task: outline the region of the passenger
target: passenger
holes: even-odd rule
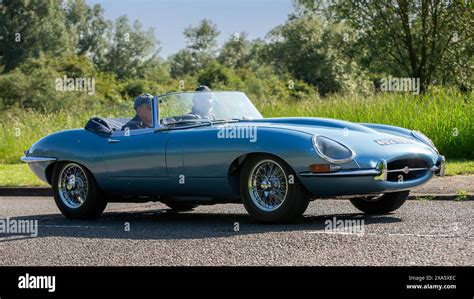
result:
[[[193,97],[193,104],[192,111],[186,115],[192,115],[196,117],[196,118],[207,119],[213,120],[215,118],[212,113],[212,109],[214,105],[214,100],[213,95],[209,86],[201,85],[196,88],[196,92]],[[204,93],[198,93],[202,91]]]
[[[193,103],[192,110],[188,113],[184,115],[178,116],[169,117],[161,121],[165,125],[186,120],[201,119],[205,119],[214,120],[215,116],[212,111],[214,104],[214,100],[213,96],[212,91],[209,87],[204,85],[199,85],[195,90],[192,100]]]

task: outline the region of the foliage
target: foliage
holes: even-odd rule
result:
[[[239,68],[248,67],[249,63],[252,58],[250,55],[252,45],[247,37],[248,35],[245,31],[240,33],[236,33],[230,36],[228,40],[223,45],[218,58],[218,61],[222,64],[227,67],[234,68]]]
[[[181,50],[170,58],[171,70],[171,75],[175,78],[189,74],[194,75],[196,71],[203,68],[208,63],[214,59],[216,50],[217,42],[216,38],[219,34],[217,26],[207,19],[203,19],[198,25],[194,27],[190,26],[184,30],[183,34],[187,41],[187,45],[186,49]]]
[[[1,61],[4,66],[4,71],[11,71],[29,58],[39,56],[43,53],[48,53],[55,55],[72,52],[73,48],[73,42],[66,26],[65,16],[61,9],[61,0],[34,1],[22,0],[6,0],[2,2],[5,7],[0,20],[0,32],[4,37],[0,44],[0,51],[3,57]]]
[[[75,38],[76,47],[75,52],[79,55],[86,55],[91,58],[96,65],[105,65],[105,55],[110,37],[110,30],[112,27],[112,23],[104,18],[104,9],[97,4],[92,7],[89,7],[84,0],[68,0],[65,6],[64,12],[66,16],[66,23],[68,28],[71,33],[71,36]]]
[[[270,32],[270,42],[267,46],[264,56],[273,67],[281,72],[288,72],[296,78],[316,86],[322,95],[337,92],[370,92],[370,84],[367,77],[354,60],[338,49],[344,46],[342,35],[350,33],[350,29],[340,24],[328,24],[316,15],[309,14],[301,17],[288,20],[285,24],[278,27]]]
[[[358,58],[369,70],[376,73],[383,72],[398,76],[414,78],[420,78],[421,92],[425,91],[430,84],[437,82],[456,84],[463,89],[472,89],[472,59],[474,40],[471,29],[474,21],[472,1],[442,1],[434,0],[412,1],[373,1],[349,0],[329,1],[330,5],[321,0],[297,0],[303,15],[312,14],[316,12],[326,16],[331,23],[341,23],[348,24],[358,33],[357,48],[360,54]]]
[[[153,30],[143,31],[140,22],[135,22],[133,26],[130,25],[126,16],[121,16],[116,21],[113,39],[109,51],[105,54],[106,64],[104,70],[112,72],[116,74],[118,78],[125,78],[142,77],[148,61],[154,59],[157,55],[157,42],[155,39]]]

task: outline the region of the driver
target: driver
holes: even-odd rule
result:
[[[130,130],[146,128],[150,128],[153,126],[152,121],[151,103],[152,103],[153,96],[149,94],[143,94],[138,96],[135,100],[134,104],[134,108],[136,111],[135,117],[125,124],[122,128],[123,131],[127,128]]]

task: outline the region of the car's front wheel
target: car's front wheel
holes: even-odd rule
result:
[[[54,198],[57,206],[64,216],[70,219],[87,219],[96,218],[100,216],[106,207],[107,203],[92,175],[86,168],[76,163],[58,163],[53,170],[52,183]]]
[[[363,197],[355,198],[350,200],[353,205],[358,209],[363,212],[369,214],[386,214],[394,211],[401,207],[404,203],[408,197],[410,190],[406,191],[394,192],[388,193],[384,193],[377,196],[371,197]]]
[[[279,223],[291,221],[301,216],[306,209],[309,203],[310,196],[299,183],[294,172],[285,162],[280,159],[270,155],[256,155],[247,159],[242,168],[240,182],[240,189],[242,200],[247,211],[255,220],[265,223]]]

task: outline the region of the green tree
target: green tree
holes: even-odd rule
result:
[[[389,74],[420,78],[422,92],[437,78],[461,84],[467,84],[467,78],[471,78],[473,62],[472,58],[473,40],[472,28],[473,22],[473,12],[472,1],[451,1],[429,0],[414,1],[404,0],[380,1],[348,0],[333,1],[328,5],[324,0],[296,0],[299,5],[313,12],[322,11],[334,21],[345,22],[360,33],[360,40],[366,50],[361,52],[361,60],[373,71],[377,72],[384,71]],[[445,76],[447,70],[450,77]]]
[[[204,19],[195,27],[190,26],[184,30],[183,34],[187,40],[187,47],[170,57],[171,70],[171,74],[173,77],[177,77],[195,73],[198,70],[202,69],[207,64],[215,58],[217,49],[217,37],[219,33],[217,26],[207,19]]]
[[[198,26],[194,27],[190,26],[184,30],[184,35],[187,39],[188,43],[187,47],[194,51],[212,56],[215,52],[217,45],[217,38],[220,32],[218,30],[216,25],[209,20],[205,18],[200,22]]]
[[[3,0],[3,15],[0,19],[0,33],[3,37],[0,44],[0,50],[2,54],[2,62],[4,65],[4,71],[7,72],[13,69],[29,58],[39,57],[42,53],[54,55],[59,55],[73,51],[73,39],[66,27],[66,20],[61,5],[62,1],[58,0],[32,1],[24,0]]]
[[[170,64],[170,73],[172,77],[176,78],[184,76],[190,74],[194,74],[198,68],[197,64],[193,55],[189,49],[183,49],[170,56],[169,60]]]
[[[78,55],[86,55],[92,58],[95,64],[100,65],[105,64],[105,54],[107,50],[107,43],[110,38],[112,23],[104,18],[104,11],[102,7],[97,4],[91,7],[86,4],[84,0],[69,0],[66,5],[65,10],[67,24],[70,31],[76,40],[75,43],[76,45],[75,50]]]
[[[199,71],[198,78],[198,82],[211,88],[217,88],[221,89],[221,88],[226,86],[235,85],[238,80],[237,76],[228,68],[222,65],[216,61],[212,61],[203,69]]]
[[[104,69],[115,73],[118,78],[122,78],[143,77],[146,66],[149,61],[157,58],[159,53],[158,42],[155,37],[153,29],[143,30],[141,24],[137,21],[131,26],[126,16],[120,16],[115,22],[113,38],[108,51],[105,55],[106,63]]]
[[[247,40],[248,33],[244,32],[232,34],[229,38],[224,44],[219,54],[218,58],[219,62],[228,67],[235,68],[240,68],[248,66],[248,64],[251,58],[249,55],[251,50],[251,43]]]
[[[56,79],[63,79],[64,75],[70,78],[76,78],[87,77],[97,78],[97,82],[100,81],[91,60],[83,56],[79,56],[72,54],[62,56],[48,56],[42,55],[38,58],[30,58],[18,67],[6,74],[0,75],[0,97],[5,107],[12,106],[19,106],[25,108],[56,110],[69,107],[80,102],[87,102],[91,103],[104,100],[102,84],[97,84],[94,95],[90,95],[85,92],[76,92],[70,93],[57,90]],[[107,99],[112,99],[107,93]]]
[[[341,24],[333,24],[325,22],[322,18],[314,14],[306,14],[296,17],[292,17],[284,24],[273,29],[268,35],[269,42],[263,51],[263,57],[268,62],[281,74],[290,73],[296,80],[301,80],[316,87],[322,95],[342,91],[347,92],[362,91],[366,92],[370,90],[370,83],[354,59],[345,53],[344,48],[346,44],[343,37],[353,35],[351,29]]]

